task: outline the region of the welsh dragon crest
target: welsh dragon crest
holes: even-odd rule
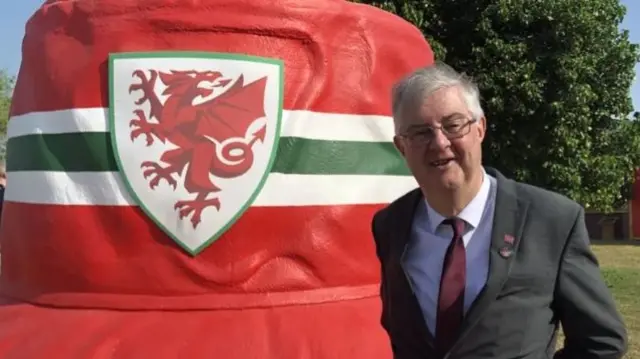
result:
[[[116,115],[112,117],[120,162],[132,162],[125,159],[130,157],[138,159],[138,167],[149,191],[157,191],[163,182],[169,186],[157,194],[164,199],[173,198],[172,206],[175,216],[181,220],[189,219],[193,229],[197,230],[205,218],[211,218],[215,223],[215,216],[208,208],[220,212],[226,204],[222,196],[226,189],[219,183],[244,176],[253,168],[256,161],[256,150],[264,150],[265,139],[271,134],[271,147],[266,150],[274,151],[277,133],[276,128],[279,123],[279,118],[269,121],[265,108],[269,79],[269,73],[258,77],[253,70],[251,81],[247,81],[241,65],[234,68],[237,76],[228,76],[219,68],[193,69],[159,68],[144,64],[142,59],[135,66],[123,66],[122,73],[128,67],[129,83],[127,90],[130,114],[127,120],[123,119],[124,106],[119,108],[116,100]],[[166,190],[175,192],[180,188],[185,196],[167,196]],[[128,125],[128,144],[124,144],[124,120]],[[131,189],[138,196],[141,191],[139,180]],[[160,222],[170,222],[165,211]],[[262,172],[268,170],[269,164],[262,163]],[[131,184],[131,174],[125,169],[125,174]],[[142,206],[149,206],[148,201],[140,200]],[[131,152],[123,152],[121,147],[127,147]],[[258,172],[261,180],[267,174]],[[178,225],[178,229],[184,230],[184,226]],[[210,212],[210,217],[202,215]]]

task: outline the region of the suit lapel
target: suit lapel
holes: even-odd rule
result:
[[[491,240],[488,277],[486,285],[472,305],[464,319],[458,343],[462,342],[464,338],[481,318],[500,292],[508,277],[513,262],[516,256],[525,221],[528,203],[518,200],[516,191],[515,182],[507,179],[496,170],[488,168],[487,173],[495,177],[497,182],[495,210]]]
[[[391,255],[393,262],[393,267],[396,290],[400,292],[402,300],[401,306],[394,306],[401,309],[406,315],[406,320],[402,325],[411,327],[412,331],[416,336],[415,340],[420,343],[424,343],[426,341],[429,345],[433,344],[434,339],[427,327],[423,314],[416,296],[409,281],[408,276],[403,267],[402,262],[404,255],[410,242],[412,225],[415,212],[420,200],[423,198],[419,188],[408,194],[404,202],[399,203],[400,207],[393,220],[391,235],[392,250]],[[415,320],[420,317],[423,320]]]

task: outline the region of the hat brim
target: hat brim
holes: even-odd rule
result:
[[[39,306],[0,297],[0,357],[4,359],[30,358],[65,359],[113,359],[174,359],[178,358],[201,359],[221,358],[230,359],[384,359],[392,357],[387,335],[380,325],[378,314],[380,310],[379,297],[317,304],[237,310],[143,311],[117,311],[98,309],[63,309]]]

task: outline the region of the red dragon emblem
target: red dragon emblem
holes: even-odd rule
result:
[[[146,138],[146,146],[152,145],[155,138],[163,143],[167,141],[177,147],[164,151],[160,158],[161,163],[146,161],[141,164],[144,178],[150,178],[149,185],[152,191],[163,179],[176,190],[177,180],[184,172],[184,186],[187,192],[196,195],[193,199],[177,201],[174,205],[181,219],[190,215],[194,230],[201,221],[202,211],[210,206],[220,210],[221,202],[214,194],[222,190],[213,182],[211,175],[221,178],[232,178],[240,176],[247,172],[254,163],[253,145],[258,141],[264,142],[266,131],[266,124],[256,131],[248,133],[251,125],[257,120],[265,116],[264,103],[266,76],[246,85],[242,74],[225,92],[201,103],[194,104],[195,98],[211,96],[215,88],[224,88],[232,82],[217,71],[171,71],[167,73],[151,70],[148,78],[143,70],[135,70],[132,75],[141,81],[130,86],[129,93],[142,90],[143,95],[134,103],[139,106],[149,102],[149,115],[142,109],[133,110],[135,118],[130,121],[132,142],[143,134]],[[167,97],[163,104],[155,91],[157,78],[166,86],[162,94]],[[201,87],[208,83],[210,88]]]

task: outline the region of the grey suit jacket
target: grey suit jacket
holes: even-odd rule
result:
[[[455,359],[544,359],[607,359],[622,358],[627,346],[627,333],[610,292],[603,280],[597,261],[589,247],[589,239],[584,220],[584,211],[578,204],[558,194],[507,179],[494,169],[485,170],[497,179],[496,209],[493,227],[489,275],[487,284],[466,315],[459,338],[446,358]],[[422,196],[420,190],[416,189],[387,206],[374,216],[372,229],[382,270],[381,298],[383,303],[382,324],[389,335],[395,359],[436,359],[433,349],[434,339],[428,331],[417,301],[411,289],[401,264],[401,258],[408,241],[414,211]],[[556,334],[560,322],[567,338],[563,350],[555,352]]]

